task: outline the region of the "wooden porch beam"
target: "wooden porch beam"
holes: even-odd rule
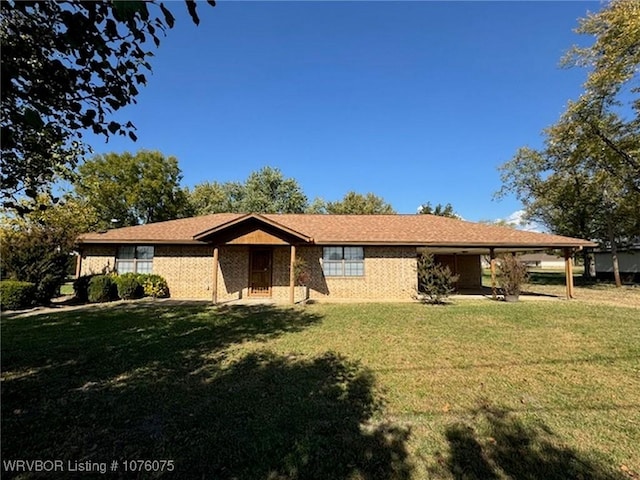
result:
[[[564,248],[565,268],[566,292],[567,299],[574,299],[573,268],[572,260],[573,254],[572,249],[568,248]]]
[[[295,304],[295,269],[296,249],[295,245],[292,244],[290,248],[290,286],[289,284],[290,290],[290,299],[289,297],[290,304]]]
[[[495,300],[497,297],[496,273],[496,264],[495,249],[490,247],[490,264],[491,278],[492,298]]]
[[[214,305],[217,304],[218,298],[218,280],[219,258],[219,248],[216,246],[213,251],[213,267],[212,290],[212,301]]]

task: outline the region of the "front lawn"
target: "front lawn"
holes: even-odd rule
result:
[[[120,462],[110,478],[133,476],[124,470],[124,460],[174,460],[173,473],[146,473],[139,478],[286,479],[566,479],[640,479],[640,309],[578,301],[544,300],[508,304],[486,300],[457,300],[451,305],[381,304],[310,305],[304,308],[222,307],[168,301],[121,303],[29,316],[15,316],[2,319],[2,458],[6,459],[35,459],[67,461]]]

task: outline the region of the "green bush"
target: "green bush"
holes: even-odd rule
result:
[[[138,274],[137,277],[140,284],[143,288],[145,296],[149,296],[155,298],[164,298],[169,297],[169,290],[167,282],[162,276],[155,274]]]
[[[96,275],[83,275],[74,280],[73,285],[74,294],[77,300],[83,302],[88,302],[88,289],[90,280]]]
[[[139,275],[132,273],[126,273],[115,277],[115,282],[117,286],[117,291],[118,295],[121,299],[126,300],[142,298],[144,295],[144,290],[139,280]]]
[[[36,284],[29,282],[18,281],[12,280],[4,280],[0,282],[0,309],[5,310],[13,310],[26,308],[30,306],[34,303],[36,295]]]
[[[423,254],[418,259],[417,269],[418,281],[418,298],[425,303],[438,304],[442,304],[447,297],[454,291],[454,285],[457,281],[459,276],[453,274],[448,266],[443,266],[436,262],[432,254]]]
[[[110,275],[96,275],[91,278],[88,285],[88,302],[94,303],[107,302],[117,298],[117,288]]]
[[[60,240],[59,235],[43,226],[33,226],[28,229],[17,230],[19,229],[4,230],[0,244],[0,269],[5,277],[17,279],[35,284],[36,290],[33,299],[38,304],[48,304],[53,297],[57,295],[60,287],[65,281],[69,263],[72,258],[67,250],[61,249],[59,244]]]

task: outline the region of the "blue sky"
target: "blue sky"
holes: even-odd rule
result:
[[[580,69],[560,69],[559,60],[571,45],[591,41],[574,33],[578,18],[601,8],[600,2],[221,2],[215,8],[199,3],[200,26],[192,25],[183,2],[169,3],[177,21],[152,59],[153,72],[135,104],[119,112],[116,118],[132,120],[137,127],[138,142],[116,137],[107,143],[92,136],[91,143],[96,153],[153,149],[178,158],[185,187],[205,181],[244,180],[253,171],[269,165],[296,179],[310,199],[338,200],[349,190],[379,194],[400,213],[413,213],[421,202],[449,203],[467,220],[505,218],[522,207],[514,198],[492,201],[492,194],[501,187],[497,167],[511,158],[519,146],[541,146],[541,130],[556,121],[570,99],[578,98],[586,73]]]

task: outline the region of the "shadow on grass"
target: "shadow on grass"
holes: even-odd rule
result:
[[[449,458],[439,458],[439,464],[433,471],[436,475],[446,469],[456,480],[486,480],[508,478],[528,480],[559,480],[574,479],[607,480],[622,480],[627,477],[616,471],[602,461],[590,458],[562,444],[561,440],[544,424],[525,424],[514,413],[484,404],[474,414],[474,423],[457,423],[447,428],[445,435],[450,447]]]
[[[174,459],[176,469],[165,478],[268,479],[407,479],[411,472],[405,446],[409,431],[390,424],[374,425],[370,419],[381,406],[370,371],[331,352],[316,358],[278,355],[266,350],[242,355],[238,351],[245,341],[263,341],[320,323],[321,318],[301,309],[283,309],[269,306],[212,308],[207,305],[129,305],[4,320],[2,327],[3,368],[2,397],[2,459],[61,459],[67,461],[106,462],[129,459]],[[156,478],[163,475],[141,474],[137,478]],[[3,479],[12,477],[4,471]]]

